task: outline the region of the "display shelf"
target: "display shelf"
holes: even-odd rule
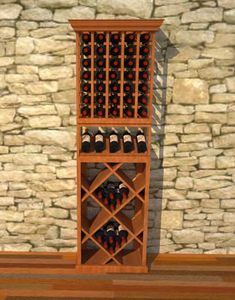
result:
[[[153,84],[154,66],[155,33],[160,27],[163,20],[88,20],[69,20],[76,33],[77,62],[76,68],[77,132],[77,166],[78,190],[77,194],[78,206],[78,238],[77,269],[89,272],[147,272],[146,262],[148,206],[148,200],[150,172],[151,135]],[[87,153],[82,151],[82,136],[84,127],[88,130],[114,127],[118,130],[122,127],[143,129],[148,150],[142,153],[138,152],[136,136],[132,136],[134,148],[130,153],[124,153],[122,136],[119,140],[120,150],[111,154],[109,137],[104,134],[104,150],[98,154],[94,148],[94,134],[90,135],[90,149]],[[122,185],[126,188],[127,194],[122,194],[118,203],[115,197]],[[110,183],[114,187],[111,193],[108,187]],[[95,164],[100,165],[94,171]],[[108,236],[108,228],[112,230]],[[121,239],[121,231],[124,235]],[[89,171],[93,168],[93,172]]]

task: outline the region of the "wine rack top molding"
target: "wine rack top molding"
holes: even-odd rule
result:
[[[85,19],[87,20],[69,20],[70,23],[73,28],[76,32],[90,31],[108,31],[106,32],[113,31],[145,31],[154,32],[158,30],[163,22],[163,19],[143,20],[89,20]]]

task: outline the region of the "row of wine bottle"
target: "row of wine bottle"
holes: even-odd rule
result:
[[[136,33],[132,32],[125,34],[125,43],[130,44],[132,44],[136,42],[137,37]],[[94,37],[94,41],[98,44],[104,44],[106,41],[106,34],[104,33],[96,33]],[[112,33],[109,35],[109,39],[112,44],[119,44],[121,41],[121,34],[119,33]],[[144,44],[149,43],[150,39],[150,34],[148,33],[144,33],[140,34],[140,42]],[[91,34],[89,33],[83,33],[81,36],[82,42],[86,44],[89,44],[91,41]]]
[[[124,80],[127,81],[131,81],[131,82],[136,80],[136,73],[132,71],[125,71],[124,74]],[[100,69],[94,73],[94,79],[97,80],[101,80],[105,81],[106,79],[106,72],[101,69],[100,71]],[[118,72],[114,70],[110,70],[108,76],[109,78],[107,79],[116,81],[120,80],[120,72]],[[140,71],[138,75],[138,79],[141,80],[145,81],[148,80],[149,76],[149,74],[145,69],[144,71]],[[91,71],[86,70],[81,73],[81,79],[88,81],[91,80]]]
[[[120,140],[119,136],[117,132],[113,127],[112,130],[108,137],[109,139],[109,149],[110,153],[114,153],[120,150]],[[123,147],[123,149],[124,153],[128,153],[132,151],[133,151],[134,147],[133,138],[130,132],[126,129],[122,135]],[[137,149],[139,153],[143,153],[147,151],[146,139],[143,130],[139,127],[138,130],[136,134],[136,137]],[[105,137],[104,133],[99,130],[98,131],[94,136],[94,148],[97,153],[99,153],[105,150]],[[92,136],[90,132],[86,129],[84,133],[82,135],[82,146],[81,148],[83,152],[89,153],[91,150]]]
[[[109,90],[113,93],[120,93],[121,87],[121,86],[118,82],[114,81],[110,84],[109,85]],[[125,93],[129,93],[131,94],[134,92],[135,88],[134,84],[133,84],[130,82],[125,82],[123,86],[123,90]],[[106,89],[106,86],[102,81],[98,81],[100,82],[95,83],[95,92],[101,93],[105,93]],[[147,93],[148,91],[148,84],[144,83],[139,83],[138,86],[138,91],[141,93]],[[82,91],[87,93],[91,92],[91,84],[88,82],[84,82],[83,84],[82,82],[81,89]]]
[[[116,45],[109,47],[109,55],[112,56],[117,56],[121,55],[121,46]],[[136,47],[135,45],[131,45],[124,48],[124,55],[127,56],[134,56],[136,53]],[[94,54],[97,55],[106,55],[106,46],[102,45],[98,45],[94,47]],[[142,56],[148,56],[150,52],[150,50],[148,46],[144,45],[145,46],[141,46],[139,50],[139,54]],[[84,56],[90,56],[91,54],[91,46],[90,46],[87,45],[82,47],[81,51]]]
[[[128,57],[124,59],[124,68],[127,69],[131,69],[136,67],[136,62],[138,61],[134,58],[132,57]],[[109,67],[116,69],[121,67],[121,59],[117,57],[113,57],[109,59]],[[105,68],[106,66],[106,59],[102,57],[95,58],[94,63],[94,64],[96,68]],[[139,68],[143,68],[146,69],[149,65],[149,60],[145,57],[139,59]],[[91,67],[91,59],[89,58],[85,58],[81,60],[82,67],[87,68],[87,69]]]
[[[120,96],[116,93],[112,93],[109,97],[108,99],[110,104],[117,105],[121,104],[120,103]],[[124,102],[124,105],[134,105],[135,99],[134,95],[127,93],[129,94],[125,94],[123,98]],[[94,96],[95,104],[105,105],[106,99],[104,94],[102,93],[99,93]],[[144,94],[142,94],[138,96],[138,104],[141,105],[147,105],[148,101],[148,96]],[[86,94],[82,95],[82,103],[86,105],[92,104],[91,103],[91,97],[89,94]]]
[[[114,210],[121,205],[123,200],[127,199],[127,198],[129,194],[129,189],[121,182],[115,182],[109,181],[105,184],[104,184],[96,189],[96,195],[99,200],[112,211],[116,211]]]
[[[127,243],[128,233],[123,227],[122,225],[116,222],[112,221],[110,221],[95,233],[95,237],[98,242],[106,249],[112,254],[114,254],[121,247]]]

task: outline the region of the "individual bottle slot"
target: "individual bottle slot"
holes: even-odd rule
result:
[[[128,82],[127,82],[123,84],[125,85],[124,86],[123,89],[125,93],[132,93],[134,91],[134,87],[132,83]]]
[[[124,153],[128,153],[132,151],[133,151],[134,148],[133,143],[132,137],[130,133],[127,129],[128,128],[126,128],[123,134],[123,149]]]
[[[104,105],[105,103],[105,96],[102,94],[97,94],[95,97],[95,102],[100,105]]]
[[[84,83],[82,83],[81,88],[82,91],[88,93],[91,91],[91,84],[86,82]]]
[[[83,71],[81,75],[81,78],[85,80],[90,80],[91,78],[91,72],[89,71]]]
[[[87,59],[82,59],[82,66],[85,68],[90,68],[91,66],[91,59],[85,58]]]
[[[100,46],[96,46],[95,51],[96,54],[99,55],[104,55],[106,52],[106,47],[103,45],[98,45]]]
[[[138,109],[138,113],[140,117],[145,118],[148,116],[148,110],[145,106],[141,105]]]
[[[121,62],[119,58],[111,58],[110,61],[110,66],[113,68],[120,68]]]
[[[115,45],[120,43],[121,39],[121,35],[118,33],[112,33],[110,36],[110,40],[112,44],[116,44]]]
[[[148,68],[149,64],[149,61],[145,58],[141,58],[139,61],[139,66],[140,68],[144,68],[144,69]]]
[[[118,117],[119,115],[119,110],[117,106],[117,105],[112,104],[109,111],[110,111],[110,114],[114,117]]]
[[[150,34],[148,33],[142,33],[140,36],[140,42],[144,44],[148,43],[150,40]]]
[[[148,85],[145,83],[140,83],[138,86],[138,88],[139,92],[143,93],[147,93],[148,91]]]
[[[100,128],[96,134],[95,133],[94,142],[94,147],[96,152],[99,153],[103,151],[104,151],[105,146],[104,139],[104,135],[101,131]]]
[[[126,47],[124,52],[126,56],[132,56],[136,54],[136,49],[135,45],[131,45]]]
[[[124,99],[124,104],[129,105],[133,105],[134,103],[134,96],[133,95],[128,93],[129,94],[125,94]]]
[[[95,64],[96,68],[104,68],[105,66],[105,59],[101,57],[97,58],[96,57]]]
[[[143,94],[141,95],[139,95],[138,99],[138,103],[143,105],[147,105],[148,103],[148,99],[147,95]]]
[[[140,47],[140,55],[144,56],[148,56],[150,52],[149,46],[148,48],[145,44],[144,46]]]
[[[111,70],[109,73],[109,79],[112,80],[117,80],[115,81],[119,80],[119,73],[115,71]]]
[[[112,93],[109,98],[111,104],[116,105],[118,105],[120,102],[120,96],[119,98],[118,94],[114,93]]]
[[[91,42],[91,35],[88,33],[83,33],[81,36],[81,38],[83,42],[83,43],[88,44]]]
[[[143,131],[141,128],[138,128],[138,130],[136,136],[137,145],[137,149],[139,153],[143,153],[147,151],[146,139]]]
[[[117,45],[113,46],[110,48],[110,55],[115,56],[119,56],[121,53],[121,47]]]
[[[124,79],[127,81],[134,81],[135,79],[135,73],[132,71],[125,71],[124,74]]]
[[[139,79],[145,81],[147,81],[149,78],[149,73],[146,71],[140,71],[139,74]]]
[[[82,117],[86,117],[90,116],[90,108],[86,105],[82,107],[81,110],[81,115]]]
[[[95,115],[98,117],[105,117],[105,110],[103,106],[104,105],[98,104],[97,105],[95,109]]]
[[[85,130],[82,135],[82,139],[80,140],[82,140],[81,144],[82,146],[81,145],[82,152],[88,153],[89,151],[90,153],[91,147],[91,135],[88,131],[88,129],[85,129]]]
[[[105,91],[105,85],[102,81],[98,81],[100,82],[97,82],[95,86],[96,90],[96,92],[100,93],[104,93]]]
[[[129,118],[134,117],[134,108],[133,110],[132,106],[128,105],[125,105],[124,112],[125,116]]]
[[[125,36],[125,42],[128,44],[133,44],[136,40],[136,34],[132,32],[131,33],[127,33]]]
[[[84,94],[82,97],[82,103],[86,105],[90,104],[91,102],[91,98],[88,94]]]
[[[90,56],[91,54],[91,47],[89,46],[86,46],[82,47],[82,54],[85,56]]]
[[[106,38],[104,33],[96,33],[95,36],[95,42],[98,44],[103,44],[105,42]]]
[[[101,70],[97,71],[96,70],[95,77],[98,81],[99,80],[105,80],[106,76],[106,75],[105,71]]]
[[[110,89],[112,93],[119,93],[120,91],[120,84],[116,82],[112,82],[110,85]]]
[[[109,140],[110,150],[111,153],[114,153],[120,150],[119,139],[118,135],[114,128],[112,128],[112,130],[109,136]]]
[[[136,63],[135,59],[133,58],[126,58],[124,62],[125,69],[126,67],[127,69],[130,68],[134,68]]]

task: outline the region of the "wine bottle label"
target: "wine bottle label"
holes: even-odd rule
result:
[[[119,231],[124,230],[123,226],[121,225],[118,226],[118,231],[121,232]]]
[[[119,188],[119,189],[126,188],[125,184],[124,183],[120,183]]]
[[[137,137],[137,141],[138,143],[141,142],[146,142],[145,136],[143,135],[138,135]]]
[[[118,142],[118,136],[116,134],[112,134],[111,136],[110,134],[110,142]]]
[[[123,139],[125,144],[127,142],[132,142],[132,140],[131,135],[127,134],[125,135],[124,135]]]
[[[97,134],[95,137],[95,142],[103,142],[103,138],[104,139],[102,134]]]
[[[113,231],[115,231],[113,227],[111,227],[107,229],[106,232]]]
[[[90,143],[91,139],[90,135],[86,134],[82,136],[82,143],[85,142],[86,142]]]

